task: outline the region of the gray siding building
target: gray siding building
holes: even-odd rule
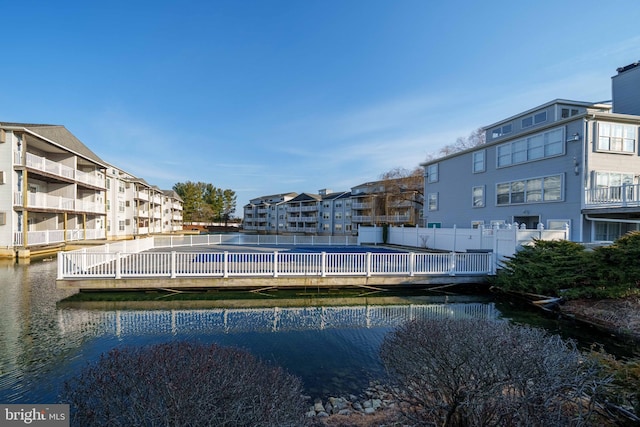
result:
[[[610,241],[631,230],[640,229],[640,150],[638,142],[640,95],[632,101],[626,98],[622,105],[616,105],[616,96],[613,103],[593,103],[557,99],[485,127],[486,143],[477,147],[424,163],[425,185],[425,227],[492,227],[516,224],[521,227],[554,229],[569,227],[571,240],[585,242]],[[613,80],[614,94],[622,90],[618,85],[633,86],[637,92],[640,88],[640,67],[625,68]],[[618,78],[624,73],[625,79]]]

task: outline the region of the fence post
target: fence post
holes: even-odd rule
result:
[[[455,252],[451,252],[450,255],[450,270],[449,275],[451,276],[455,276],[456,272],[455,273],[456,265],[456,254]]]
[[[63,260],[66,256],[64,252],[59,252],[57,258],[57,280],[62,280],[63,276],[65,272],[63,272],[64,261]]]
[[[415,266],[415,252],[410,252],[409,255],[409,273],[410,277],[414,277],[415,273],[414,274]]]
[[[229,252],[227,251],[225,251],[223,255],[223,276],[224,278],[228,278],[229,277],[228,258]]]
[[[176,278],[176,251],[172,251],[171,254],[171,269],[170,273],[172,274],[169,276],[173,279]]]
[[[370,277],[371,275],[371,257],[372,253],[371,252],[367,252],[366,255],[366,277]]]
[[[274,254],[273,263],[273,277],[276,278],[278,277],[278,251],[274,251],[273,256]]]
[[[322,253],[321,251],[321,277],[326,277],[326,262],[327,256],[326,258],[327,253],[323,251]]]
[[[115,278],[117,279],[121,279],[121,252],[116,252],[115,274]]]

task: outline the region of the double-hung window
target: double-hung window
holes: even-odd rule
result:
[[[439,170],[437,162],[436,164],[432,164],[427,167],[427,182],[431,183],[436,182],[439,180]]]
[[[481,151],[477,151],[472,154],[472,167],[473,173],[477,173],[484,172],[486,169],[485,163],[486,154],[486,150],[479,150]]]
[[[485,205],[484,186],[474,186],[472,189],[472,207],[477,208],[484,207]]]
[[[599,151],[606,151],[632,154],[636,152],[635,144],[636,144],[637,126],[601,122],[598,127],[599,129],[597,149]]]
[[[429,194],[428,195],[428,210],[430,211],[434,211],[438,210],[438,193],[431,193]]]

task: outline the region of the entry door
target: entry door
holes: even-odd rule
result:
[[[516,222],[520,225],[521,224],[525,224],[527,229],[536,229],[540,221],[540,217],[538,216],[515,216],[514,218],[514,222]]]

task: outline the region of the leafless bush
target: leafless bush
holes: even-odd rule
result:
[[[385,366],[396,383],[393,388],[405,416],[420,425],[471,426],[491,425],[510,426],[520,425],[535,426],[587,425],[596,422],[595,396],[608,380],[599,375],[599,365],[591,359],[583,357],[572,342],[566,342],[557,336],[551,336],[538,329],[486,321],[453,319],[415,321],[405,324],[386,337],[382,345],[381,354]]]
[[[93,426],[105,425],[114,426],[197,426],[204,425],[227,426],[299,426],[305,424],[304,414],[305,404],[300,380],[279,368],[264,363],[245,351],[233,348],[184,342],[175,342],[147,347],[129,347],[113,350],[102,356],[96,364],[87,366],[81,373],[64,385],[63,401],[71,403],[74,425]]]

